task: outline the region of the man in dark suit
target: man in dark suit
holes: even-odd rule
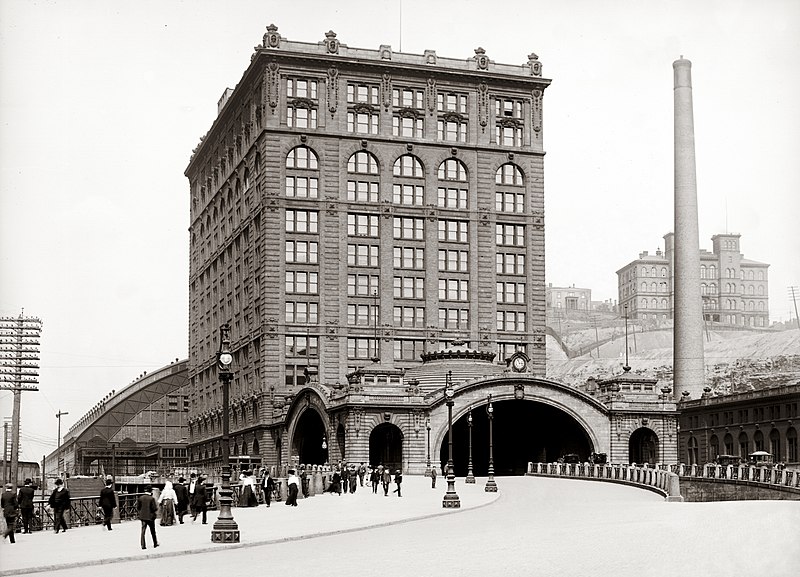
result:
[[[189,504],[189,495],[187,487],[184,484],[186,478],[180,477],[173,487],[177,498],[177,513],[180,525],[184,523],[183,518],[187,512]]]
[[[267,507],[270,507],[273,492],[275,491],[275,484],[274,480],[270,474],[269,470],[265,470],[264,477],[262,481],[263,492],[265,501]]]
[[[35,497],[35,490],[32,484],[32,480],[28,477],[25,481],[24,486],[19,489],[18,494],[18,501],[22,519],[22,533],[30,533],[30,522],[33,516],[34,506],[33,501]]]
[[[138,517],[141,522],[141,548],[146,549],[145,537],[147,528],[149,527],[153,542],[154,548],[159,547],[155,527],[155,521],[157,513],[157,504],[152,495],[152,486],[146,485],[144,494],[137,499],[137,506]]]
[[[194,505],[194,495],[197,484],[197,476],[194,472],[190,474],[190,480],[188,486],[189,503],[190,511],[194,520],[197,515]]]
[[[59,533],[60,529],[67,530],[68,528],[64,515],[66,511],[70,509],[70,495],[68,489],[65,487],[62,479],[58,478],[55,482],[56,487],[49,497],[48,504],[53,508],[54,514],[54,523],[55,533]]]
[[[19,508],[17,499],[17,495],[12,484],[10,483],[5,485],[5,490],[0,498],[0,504],[6,524],[6,529],[3,534],[4,539],[10,536],[10,543],[15,543],[15,532],[16,520],[19,513]]]
[[[105,484],[107,485],[100,491],[99,505],[102,509],[104,514],[104,520],[103,525],[110,531],[112,530],[111,523],[113,514],[113,510],[117,507],[117,502],[114,490],[112,479],[107,479]]]
[[[204,483],[204,479],[201,475],[197,480],[193,497],[192,496],[191,504],[193,508],[192,521],[196,520],[198,514],[202,512],[202,523],[207,524],[206,514],[207,516],[207,503],[206,505],[207,495],[206,488]]]

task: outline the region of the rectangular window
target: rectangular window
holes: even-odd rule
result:
[[[347,344],[348,350],[347,355],[349,359],[368,359],[378,357],[377,343],[375,339],[367,338],[347,338]]]
[[[395,298],[399,298],[424,299],[424,277],[396,277],[392,280],[394,281],[394,290],[393,294]]]
[[[525,254],[509,253],[496,253],[496,272],[499,274],[508,274],[525,275]]]
[[[517,342],[498,342],[498,359],[502,361],[512,356],[515,352],[519,351],[527,354],[527,348],[525,344]]]
[[[467,95],[463,94],[441,92],[437,94],[437,106],[439,112],[454,112],[462,114],[467,114]]]
[[[393,121],[393,136],[416,138],[422,138],[424,135],[424,121],[423,117],[416,118],[416,117],[394,115],[392,119]]]
[[[396,108],[409,108],[422,109],[424,106],[424,90],[420,89],[404,88],[393,88],[392,95],[393,106]]]
[[[398,184],[393,184],[393,203],[407,205],[415,205],[419,206],[423,204],[424,198],[424,187],[420,185]]]
[[[379,247],[375,245],[348,244],[348,266],[365,267],[375,267],[379,266]]]
[[[318,198],[318,179],[314,177],[290,176],[285,177],[285,193],[287,197],[306,198],[310,198],[314,199]]]
[[[439,300],[444,301],[467,301],[469,293],[469,281],[464,279],[439,279],[439,290],[438,292]]]
[[[285,335],[285,355],[288,357],[317,357],[319,353],[318,348],[318,337],[305,335]]]
[[[317,128],[317,110],[313,108],[309,108],[304,106],[295,106],[291,105],[287,107],[287,126],[295,128]]]
[[[451,119],[447,120],[441,119],[437,121],[437,131],[439,140],[450,142],[467,142],[467,122],[464,120],[455,120]]]
[[[318,273],[314,272],[300,271],[286,271],[285,276],[285,293],[312,294],[318,294]]]
[[[464,250],[439,250],[439,271],[449,271],[468,272],[468,258],[469,252]]]
[[[393,310],[395,327],[420,328],[424,328],[425,324],[425,311],[424,307],[395,306]]]
[[[498,245],[513,246],[525,246],[525,225],[501,224],[496,224],[496,242]]]
[[[347,181],[347,200],[353,202],[378,202],[379,194],[379,186],[378,182],[351,181]]]
[[[466,189],[442,187],[438,187],[437,193],[438,199],[438,206],[443,208],[466,209],[468,205],[468,192]]]
[[[523,112],[524,111],[523,102],[520,100],[497,98],[495,101],[495,113],[498,118],[505,118],[524,119]]]
[[[469,309],[439,308],[439,328],[450,329],[469,329]]]
[[[349,326],[376,326],[377,319],[379,318],[379,307],[374,305],[360,304],[348,304],[347,309],[347,321]]]
[[[287,301],[285,305],[286,323],[313,324],[318,322],[318,303],[314,302],[307,302]]]
[[[410,247],[394,247],[393,252],[393,265],[395,269],[424,269],[424,248]]]
[[[287,81],[287,97],[292,98],[305,98],[313,100],[317,100],[317,86],[318,84],[316,80],[288,78]]]
[[[361,214],[356,214],[348,213],[348,235],[353,236],[357,236],[378,237],[378,222],[379,218],[377,215]]]
[[[306,364],[299,365],[287,364],[285,367],[285,383],[287,388],[300,387],[304,386],[306,381],[305,372]]]
[[[468,221],[443,220],[439,220],[439,241],[468,242]]]
[[[520,304],[525,304],[525,293],[526,285],[525,283],[503,282],[496,282],[497,292],[497,303]]]
[[[361,134],[378,134],[379,114],[370,112],[360,112],[348,111],[347,115],[348,131],[349,132]]]
[[[424,219],[420,218],[402,217],[393,217],[393,234],[395,239],[424,240]]]
[[[394,339],[394,361],[419,361],[421,353],[424,353],[424,340],[399,339]]]
[[[371,296],[379,291],[379,275],[348,274],[348,287],[347,291],[348,296]]]
[[[497,331],[525,331],[526,312],[506,311],[497,311]]]
[[[286,232],[307,233],[318,233],[318,213],[314,211],[286,209]]]
[[[522,140],[523,130],[521,126],[499,125],[496,128],[496,143],[503,146],[513,146],[518,147],[522,146]]]
[[[318,242],[314,241],[303,241],[287,240],[285,254],[287,263],[307,263],[316,264],[318,261]]]
[[[375,105],[379,105],[379,87],[375,85],[348,83],[347,88],[347,99],[348,103],[363,103]]]
[[[520,213],[524,212],[524,193],[500,192],[496,192],[496,211],[501,212],[511,212]]]

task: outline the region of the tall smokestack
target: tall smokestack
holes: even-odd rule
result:
[[[682,57],[673,63],[674,75],[674,293],[674,344],[673,348],[674,396],[677,401],[683,391],[689,391],[694,399],[699,397],[705,384],[704,376],[703,317],[700,289],[700,265],[697,194],[691,73],[691,62]]]

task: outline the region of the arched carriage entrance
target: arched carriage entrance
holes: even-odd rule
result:
[[[641,464],[646,463],[654,465],[659,461],[659,441],[658,437],[654,431],[643,426],[632,433],[629,442],[629,459],[631,463]]]
[[[401,431],[396,425],[389,423],[382,423],[374,428],[370,433],[369,446],[369,454],[370,464],[374,466],[382,464],[392,470],[401,469],[403,465],[403,436]]]
[[[563,410],[544,403],[526,400],[493,401],[494,412],[493,425],[493,449],[494,471],[496,475],[522,475],[526,473],[528,462],[552,462],[567,454],[577,454],[581,461],[586,461],[592,451],[596,450],[584,428],[571,416]],[[472,447],[473,473],[477,476],[486,476],[488,472],[489,446],[489,424],[485,404],[473,406]],[[465,413],[453,423],[454,455],[454,467],[456,476],[463,476],[467,473],[469,454],[468,434],[469,436],[468,418]],[[448,441],[446,432],[439,453],[439,461],[432,464],[440,466],[448,460]]]
[[[309,407],[304,410],[298,419],[294,430],[291,454],[298,457],[301,464],[324,464],[327,460],[327,453],[326,432],[322,419],[317,411]]]

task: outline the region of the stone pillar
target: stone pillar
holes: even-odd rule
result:
[[[682,58],[673,62],[674,76],[674,265],[673,309],[674,313],[673,362],[674,380],[673,393],[675,400],[679,400],[683,391],[689,391],[693,398],[699,398],[704,385],[703,315],[700,288],[700,270],[698,214],[691,73],[691,61]]]

